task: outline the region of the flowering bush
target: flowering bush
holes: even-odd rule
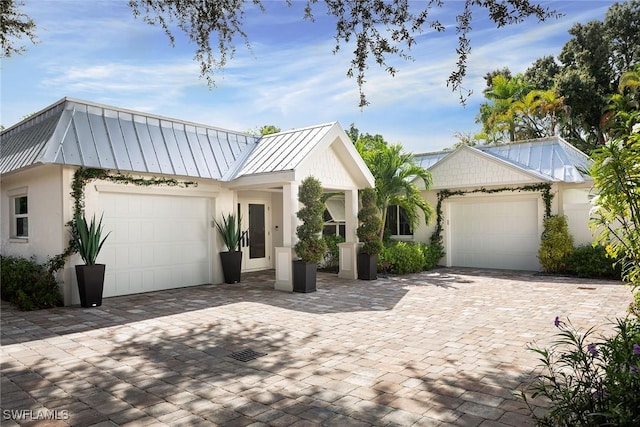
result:
[[[557,337],[549,349],[529,348],[540,356],[541,370],[527,389],[519,394],[532,411],[532,415],[539,426],[633,426],[640,425],[640,322],[638,317],[630,316],[625,319],[618,319],[615,326],[615,334],[608,338],[595,338],[593,327],[583,333],[572,326],[569,321],[565,322],[556,317],[555,325],[559,330]],[[551,405],[549,411],[543,415],[535,414],[528,395],[532,398],[542,397],[548,399]]]

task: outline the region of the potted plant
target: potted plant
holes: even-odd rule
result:
[[[298,194],[298,200],[305,206],[297,212],[297,216],[303,223],[296,228],[298,240],[295,247],[299,260],[293,262],[293,292],[314,292],[316,288],[316,280],[317,266],[323,257],[327,246],[322,236],[324,206],[322,188],[320,181],[312,175],[302,180]]]
[[[215,225],[228,251],[220,252],[220,255],[225,283],[231,284],[240,282],[241,277],[242,255],[240,248],[241,234],[241,218],[230,212],[227,216],[222,215],[222,223],[214,219]]]
[[[102,217],[97,224],[94,214],[89,225],[84,215],[76,213],[75,220],[75,230],[72,230],[72,238],[75,248],[86,265],[75,265],[79,293],[81,302],[81,306],[87,308],[101,306],[104,284],[105,264],[96,264],[97,257],[104,243],[110,232],[102,238]]]
[[[357,266],[358,278],[362,280],[373,280],[377,279],[377,267],[378,255],[382,249],[382,242],[379,236],[381,221],[376,203],[376,194],[374,189],[367,188],[360,191],[361,199],[361,208],[358,213],[358,217],[360,224],[356,231],[359,240],[363,244],[357,256]]]

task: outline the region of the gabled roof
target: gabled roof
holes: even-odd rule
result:
[[[244,133],[117,108],[69,98],[63,99],[6,130],[0,136],[0,173],[4,174],[39,164],[63,164],[134,172],[163,174],[224,180],[232,170],[237,170],[238,166],[256,146],[258,138]]]
[[[311,151],[318,145],[337,122],[324,124],[267,135],[261,138],[258,147],[250,153],[248,158],[236,175],[236,177],[255,174],[295,170]]]
[[[297,181],[310,174],[318,177],[326,188],[342,189],[354,185],[360,188],[373,186],[376,181],[339,123],[332,122],[313,126],[291,130],[263,136],[260,140],[256,148],[250,153],[239,169],[230,177],[236,186],[259,185],[276,186],[286,180]]]
[[[493,145],[468,147],[464,146],[452,151],[445,151],[433,153],[416,154],[414,157],[417,163],[429,170],[447,157],[461,149],[472,149],[499,160],[540,177],[544,180],[577,183],[585,182],[591,179],[585,172],[592,162],[587,155],[558,137],[551,137],[500,145]]]

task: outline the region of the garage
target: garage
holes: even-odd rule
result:
[[[517,198],[513,197],[465,197],[464,199],[449,201],[449,229],[450,243],[447,252],[450,257],[450,266],[523,270],[540,270],[537,254],[540,242],[541,224],[540,201],[538,197]]]
[[[211,283],[210,230],[209,226],[210,199],[199,197],[190,197],[169,195],[113,193],[104,192],[99,195],[101,209],[104,213],[103,225],[106,231],[111,231],[100,255],[99,262],[106,264],[104,291],[104,297],[123,295]]]

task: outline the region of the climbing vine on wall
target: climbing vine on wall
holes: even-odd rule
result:
[[[74,236],[77,231],[75,220],[76,216],[84,214],[85,201],[84,203],[86,185],[95,180],[102,180],[122,184],[130,184],[140,186],[164,186],[185,188],[198,185],[193,181],[182,181],[171,178],[161,178],[155,177],[145,178],[137,177],[119,172],[113,174],[111,171],[103,169],[81,167],[75,171],[71,187],[72,188],[71,195],[73,199],[73,219],[67,223],[71,236],[68,246],[63,253],[52,257],[47,261],[46,265],[49,272],[53,273],[63,268],[67,258],[77,252],[74,242]]]
[[[545,218],[551,216],[551,207],[553,196],[550,183],[541,183],[515,187],[493,188],[491,189],[481,188],[470,190],[443,190],[437,193],[437,202],[436,211],[437,215],[436,222],[436,227],[430,238],[431,244],[442,244],[442,230],[443,224],[442,202],[448,198],[454,196],[459,196],[476,193],[484,193],[489,194],[503,192],[520,192],[525,191],[536,192],[540,192],[545,205]]]

